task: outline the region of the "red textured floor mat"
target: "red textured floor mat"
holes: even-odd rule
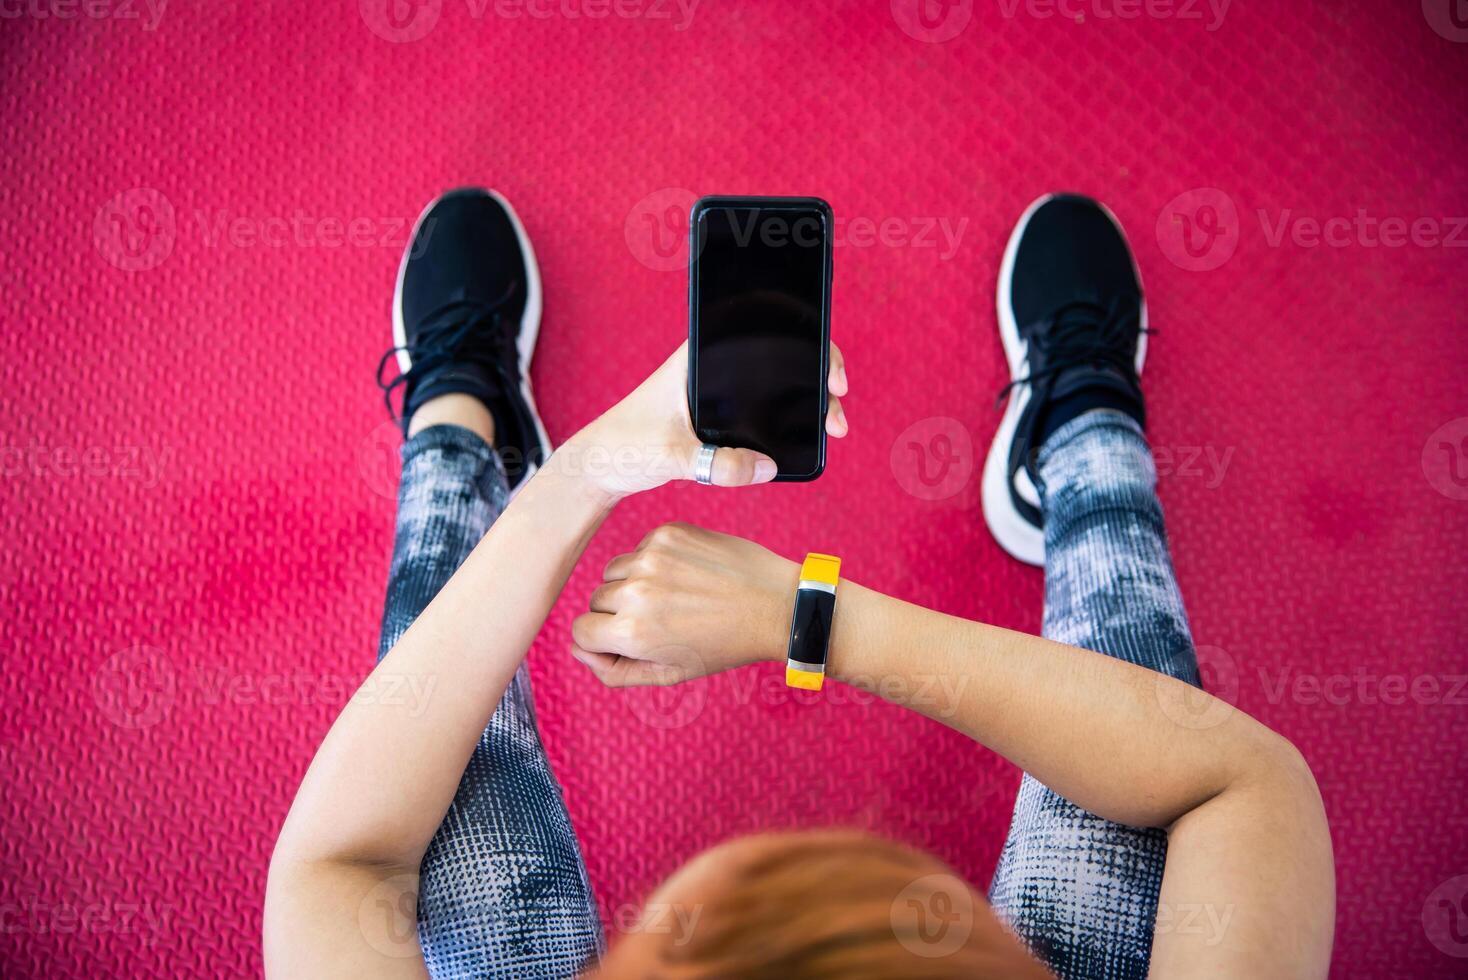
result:
[[[836,819],[932,848],[978,882],[988,881],[1005,828],[1017,771],[934,723],[832,692],[807,704],[740,674],[692,690],[683,706],[602,689],[562,651],[602,562],[671,517],[743,532],[787,553],[834,549],[856,579],[947,611],[1033,631],[1040,624],[1041,576],[1006,559],[982,527],[972,466],[999,421],[990,404],[1004,377],[991,298],[1003,243],[1022,207],[1046,189],[1076,189],[1109,201],[1134,237],[1158,330],[1146,377],[1176,563],[1217,688],[1297,741],[1320,775],[1339,855],[1339,976],[1461,976],[1468,916],[1467,674],[1468,410],[1465,39],[1442,2],[1112,4],[1109,0],[966,0],[919,12],[915,0],[814,5],[775,0],[534,5],[455,0],[96,5],[32,0],[7,6],[0,37],[3,463],[1,959],[7,976],[242,975],[259,971],[260,903],[272,840],[307,761],[350,686],[371,664],[392,526],[393,438],[370,378],[388,338],[389,291],[408,222],[437,190],[471,181],[500,188],[524,215],[542,261],[548,304],[534,379],[552,436],[564,438],[654,367],[685,330],[685,277],[661,218],[696,192],[822,194],[842,219],[833,327],[851,362],[853,431],[818,484],[726,494],[672,488],[625,505],[593,545],[531,656],[546,739],[609,918],[696,850],[735,833]],[[958,457],[939,486],[941,460],[905,448],[949,433]]]

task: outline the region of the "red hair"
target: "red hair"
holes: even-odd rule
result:
[[[931,855],[864,833],[830,831],[767,835],[724,844],[701,856],[663,886],[669,902],[698,912],[687,934],[636,932],[624,938],[596,975],[601,980],[630,980],[634,977],[667,980],[778,978],[783,980],[925,978],[1042,978],[1051,976],[998,920],[983,899],[955,873]]]

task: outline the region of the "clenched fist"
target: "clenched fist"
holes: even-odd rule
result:
[[[573,654],[606,684],[613,687],[667,685],[764,660],[784,661],[799,565],[745,539],[679,523],[660,526],[644,539],[635,552],[614,557],[605,570],[605,581],[591,595],[590,610],[572,622]]]

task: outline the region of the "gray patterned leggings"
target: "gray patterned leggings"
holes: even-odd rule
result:
[[[538,735],[527,670],[523,665],[478,744],[450,809],[423,860],[418,931],[433,976],[564,977],[576,974],[604,950],[601,922],[573,830]],[[1168,555],[1150,450],[1135,423],[1119,413],[1099,410],[1072,421],[1049,438],[1039,459],[1046,528],[1045,636],[1112,655],[1198,684],[1198,672],[1184,612]],[[1062,977],[1145,978],[1166,849],[1163,833],[1111,824],[1072,805],[1025,775],[991,891],[992,902],[1028,944]],[[471,551],[506,504],[506,480],[493,450],[467,430],[446,426],[427,429],[405,444],[396,536],[379,656],[386,653]]]

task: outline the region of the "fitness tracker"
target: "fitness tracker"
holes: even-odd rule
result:
[[[841,560],[831,555],[809,553],[803,562],[796,594],[787,657],[786,681],[788,686],[805,690],[819,691],[822,687],[832,627]]]

